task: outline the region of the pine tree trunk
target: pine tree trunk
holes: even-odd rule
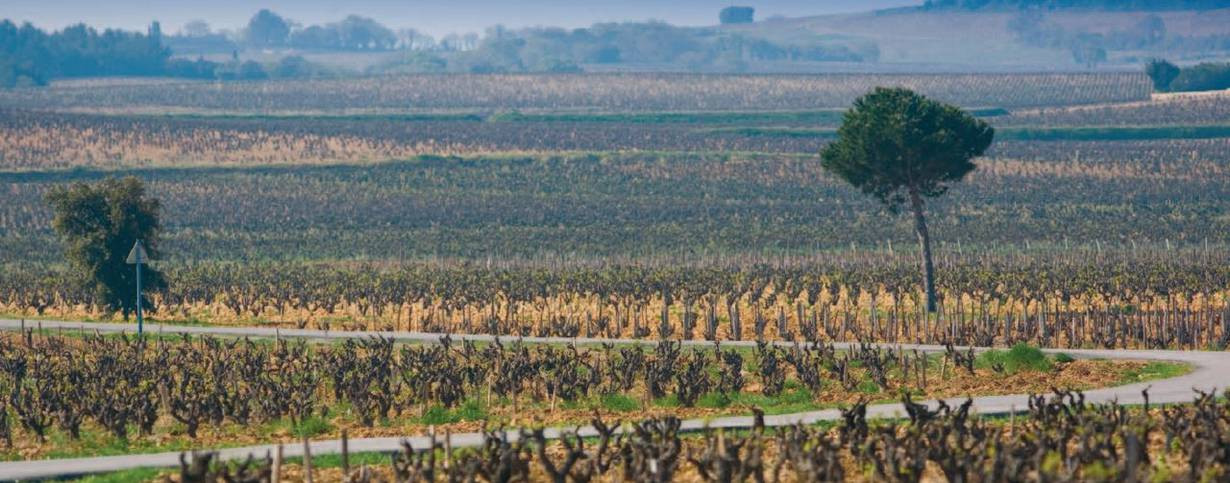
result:
[[[919,193],[911,190],[910,195],[911,206],[914,217],[915,227],[923,257],[922,268],[923,268],[927,311],[934,314],[937,309],[934,278],[934,268],[931,249],[930,238],[925,219],[923,201]]]

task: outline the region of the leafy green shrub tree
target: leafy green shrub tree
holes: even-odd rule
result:
[[[822,165],[826,170],[880,200],[894,214],[901,205],[908,203],[914,217],[916,232],[922,253],[928,312],[936,312],[934,272],[929,234],[924,213],[924,198],[940,196],[948,190],[950,183],[959,181],[976,168],[972,159],[983,154],[993,141],[994,131],[989,125],[957,107],[935,101],[907,89],[881,87],[858,99],[844,116],[835,141],[822,149]]]
[[[1163,59],[1151,59],[1145,66],[1145,71],[1152,81],[1156,91],[1163,92],[1169,90],[1172,83],[1180,73],[1180,68],[1173,64]]]
[[[136,274],[132,266],[126,264],[126,257],[136,241],[141,240],[150,258],[156,258],[161,226],[159,220],[161,206],[158,200],[147,197],[144,184],[134,176],[121,179],[109,178],[95,184],[77,183],[70,186],[53,188],[46,197],[54,212],[53,227],[65,246],[65,255],[82,282],[92,290],[95,304],[112,311],[121,310],[125,319],[136,310]],[[143,267],[143,285],[148,291],[165,289],[166,283],[162,273],[148,266]],[[157,309],[143,293],[141,299],[143,310],[153,311]]]

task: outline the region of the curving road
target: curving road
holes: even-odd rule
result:
[[[1142,389],[1148,388],[1151,403],[1182,403],[1192,401],[1194,389],[1209,391],[1223,390],[1230,382],[1230,352],[1169,351],[1163,350],[1099,350],[1063,349],[1066,354],[1081,358],[1091,358],[1174,361],[1189,364],[1193,370],[1185,375],[1169,379],[1087,391],[1085,400],[1095,403],[1115,400],[1127,404],[1143,403]],[[0,480],[37,479],[116,471],[144,467],[175,467],[179,465],[180,451],[148,454],[8,462],[0,463]],[[434,342],[444,335],[435,333],[354,331],[346,332],[301,329],[279,330],[267,328],[186,326],[146,324],[147,333],[209,335],[220,337],[299,338],[314,340],[333,340],[381,336],[407,342]],[[136,324],[44,321],[23,321],[0,318],[0,330],[19,330],[23,327],[47,330],[82,331],[105,333],[135,333]],[[351,453],[399,451],[403,440],[418,448],[426,447],[429,439],[424,436],[351,439],[348,444]],[[1028,408],[1028,395],[977,396],[972,407],[980,414],[1006,413]],[[767,426],[779,426],[839,419],[839,411],[831,409],[764,417]],[[683,421],[682,430],[697,430],[705,428],[746,428],[754,424],[751,416]],[[221,459],[242,459],[252,455],[262,457],[274,449],[273,444],[217,450]],[[604,342],[647,343],[651,341],[623,339],[557,338],[526,337],[520,339],[529,342],[594,344]],[[906,412],[900,403],[868,406],[868,417],[900,417]],[[310,442],[311,454],[316,455],[341,453],[340,439]],[[459,447],[482,445],[482,435],[477,433],[452,434],[452,446]],[[895,344],[891,347],[927,351],[943,351],[943,347],[932,345]],[[496,337],[483,335],[449,335],[454,340],[492,341]],[[284,447],[285,457],[302,456],[303,444],[292,444]],[[755,346],[753,341],[724,341],[723,346]],[[560,431],[573,428],[553,428],[546,431],[548,437],[558,437]],[[706,341],[684,341],[685,345],[713,345]],[[592,428],[581,427],[581,435],[594,435]],[[960,404],[965,398],[948,399],[949,404]],[[933,407],[938,403],[933,400],[925,403]],[[841,349],[849,344],[835,344]]]

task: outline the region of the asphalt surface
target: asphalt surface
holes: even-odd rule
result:
[[[1086,401],[1092,403],[1116,401],[1125,404],[1144,403],[1142,391],[1148,387],[1150,402],[1156,404],[1192,402],[1195,388],[1204,391],[1221,391],[1230,383],[1230,352],[1173,351],[1161,350],[1102,350],[1064,349],[1049,352],[1063,352],[1078,358],[1173,361],[1189,364],[1192,369],[1189,373],[1175,378],[1086,391]],[[5,462],[0,463],[0,480],[26,480],[117,471],[145,467],[178,467],[181,452],[165,452],[114,456]],[[407,342],[436,342],[445,334],[408,332],[328,331],[304,329],[285,329],[145,324],[146,333],[206,335],[221,337],[298,338],[323,341],[380,336]],[[136,324],[44,321],[24,321],[0,318],[0,330],[15,331],[23,327],[70,332],[135,333]],[[427,436],[403,437],[361,438],[349,440],[349,452],[354,453],[399,451],[404,440],[418,449],[429,445]],[[1006,413],[1025,410],[1028,406],[1028,394],[974,397],[973,409],[982,414]],[[766,426],[782,426],[836,420],[840,415],[839,411],[830,409],[764,417]],[[749,416],[684,421],[681,429],[687,431],[709,428],[745,428],[753,426],[753,419]],[[652,343],[646,340],[537,337],[500,337],[503,341],[521,340],[534,343]],[[273,444],[215,450],[221,460],[245,459],[250,455],[262,457],[275,451]],[[900,403],[871,405],[867,409],[869,417],[903,417],[906,411]],[[323,440],[310,442],[312,456],[341,453],[341,440]],[[456,448],[482,445],[483,435],[478,433],[451,434],[452,447]],[[892,344],[887,346],[924,351],[942,351],[944,347],[932,345]],[[302,456],[303,444],[287,444],[283,450],[284,457]],[[493,341],[493,336],[452,334],[452,340]],[[547,429],[546,435],[554,439],[562,431],[576,431],[575,427]],[[753,341],[723,341],[722,346],[755,346]],[[596,435],[591,427],[579,427],[582,436]],[[685,341],[684,345],[713,345],[706,341]],[[963,403],[965,397],[946,400],[951,405]],[[939,402],[932,400],[924,403],[934,408]],[[848,344],[834,344],[840,349]]]

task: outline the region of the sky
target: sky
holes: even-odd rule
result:
[[[715,25],[719,9],[732,5],[755,6],[758,20],[777,14],[790,17],[863,11],[874,9],[920,4],[922,0],[759,0],[730,2],[718,0],[365,0],[339,1],[309,0],[192,0],[170,1],[114,0],[0,0],[0,18],[31,22],[40,27],[56,29],[81,22],[94,26],[142,30],[153,20],[160,20],[164,32],[173,33],[190,20],[203,19],[215,29],[241,28],[259,8],[268,8],[301,24],[327,23],[354,13],[371,17],[392,28],[412,28],[437,36],[452,33],[479,32],[492,25],[501,24],[511,28],[534,26],[585,27],[597,22],[661,20],[680,25]]]

